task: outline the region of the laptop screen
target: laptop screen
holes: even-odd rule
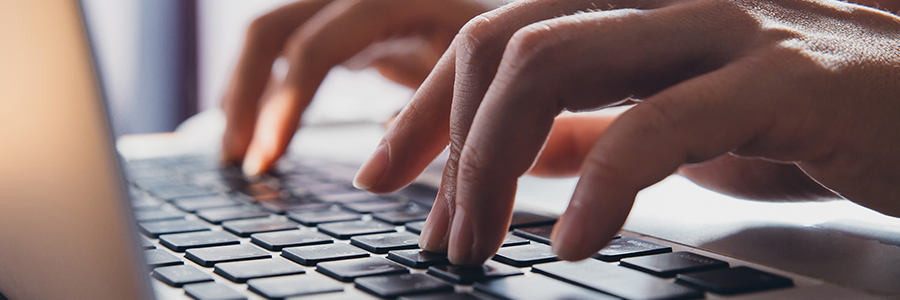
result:
[[[78,1],[2,1],[0,5],[0,88],[0,193],[0,293],[12,299],[136,299],[141,295],[150,295],[128,208],[118,164]]]

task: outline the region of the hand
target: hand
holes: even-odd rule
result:
[[[628,98],[643,100],[614,121],[591,147],[581,165],[581,178],[568,208],[556,226],[552,239],[555,252],[564,260],[582,260],[602,249],[621,227],[630,210],[637,192],[687,165],[685,173],[722,170],[734,165],[727,156],[762,159],[761,175],[796,168],[843,197],[890,215],[900,215],[900,116],[900,18],[884,12],[838,1],[819,2],[792,0],[750,1],[723,1],[713,0],[607,1],[535,0],[517,2],[475,17],[465,25],[354,181],[373,192],[389,192],[409,183],[449,142],[450,152],[438,198],[420,237],[420,247],[430,251],[446,251],[453,264],[480,265],[499,248],[509,223],[517,179],[530,168],[551,130],[555,116],[564,110],[578,111],[608,107]],[[822,195],[818,186],[805,195]]]
[[[473,16],[490,9],[485,5],[472,0],[302,0],[280,8],[257,19],[250,26],[242,52],[223,103],[227,121],[223,144],[223,158],[227,161],[243,161],[243,170],[248,175],[256,175],[268,169],[284,152],[299,124],[300,118],[327,72],[333,67],[351,58],[368,62],[389,78],[407,86],[415,87],[420,84],[462,25]],[[270,76],[273,62],[281,55],[291,64],[283,83]],[[400,51],[380,51],[386,49],[384,42],[401,42]]]

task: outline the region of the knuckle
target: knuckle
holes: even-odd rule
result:
[[[248,25],[245,44],[245,49],[265,55],[274,55],[282,51],[285,42],[282,33],[286,30],[290,30],[290,28],[283,28],[286,26],[280,19],[276,12],[270,12],[255,19]]]
[[[562,39],[558,32],[560,24],[557,20],[549,20],[528,25],[516,31],[511,38],[506,49],[506,54],[516,60],[521,60],[528,61],[532,59],[536,56],[541,56],[560,45]]]
[[[670,101],[667,99],[657,99],[654,101],[646,101],[639,104],[638,105],[644,113],[642,116],[642,120],[636,124],[636,129],[640,131],[640,134],[651,134],[658,135],[664,130],[667,132],[677,131],[678,120],[676,114],[671,105],[667,105]]]
[[[470,60],[478,55],[484,45],[489,44],[490,40],[493,39],[495,26],[494,20],[497,19],[493,12],[486,12],[471,19],[462,27],[454,39],[453,46],[457,51],[457,56],[465,60]]]
[[[247,29],[247,43],[257,46],[265,46],[273,43],[272,39],[269,37],[270,33],[274,31],[277,28],[278,24],[276,17],[273,13],[268,13],[253,20],[249,25]]]
[[[270,13],[261,16],[253,20],[249,25],[247,31],[249,35],[259,35],[268,31],[273,26],[274,22],[273,23],[274,16]]]
[[[652,101],[646,101],[637,105],[641,110],[640,118],[633,118],[629,119],[633,135],[640,136],[651,139],[669,139],[674,148],[670,150],[674,151],[681,151],[680,145],[696,145],[696,141],[684,140],[693,135],[686,135],[682,132],[681,119],[679,115],[678,105],[669,99],[655,99]],[[673,140],[676,136],[678,140]]]

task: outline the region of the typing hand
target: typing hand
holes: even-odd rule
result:
[[[509,222],[518,178],[530,168],[552,128],[555,116],[564,110],[580,111],[607,107],[630,97],[643,101],[617,118],[589,149],[581,165],[581,177],[568,208],[553,232],[553,248],[562,260],[585,259],[606,245],[625,221],[637,192],[687,165],[701,164],[731,154],[793,165],[827,187],[856,202],[888,214],[900,215],[900,122],[900,17],[848,3],[780,0],[766,1],[597,1],[547,0],[516,2],[476,17],[464,26],[355,180],[356,185],[378,193],[394,190],[411,181],[449,142],[450,154],[438,197],[420,237],[420,246],[429,251],[446,252],[453,264],[480,265],[499,248]]]
[[[230,161],[243,161],[243,171],[248,175],[255,175],[265,171],[282,155],[299,125],[299,121],[320,83],[331,68],[351,58],[368,62],[391,80],[413,87],[418,86],[449,44],[460,27],[473,16],[490,9],[483,4],[470,0],[303,0],[282,7],[255,20],[249,28],[244,47],[223,103],[227,118],[227,122],[223,145],[223,159]],[[280,56],[286,58],[290,66],[283,82],[271,76],[272,64]],[[393,49],[385,45],[385,41],[395,41]]]

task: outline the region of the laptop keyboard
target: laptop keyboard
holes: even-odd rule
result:
[[[282,299],[303,296],[356,299],[365,296],[388,299],[672,299],[714,298],[793,286],[792,279],[747,266],[735,266],[681,246],[624,232],[591,259],[575,263],[558,261],[550,249],[548,238],[556,218],[524,211],[515,211],[507,238],[494,258],[480,267],[451,266],[445,255],[418,250],[418,237],[437,190],[416,183],[391,195],[376,195],[354,189],[349,183],[356,170],[342,165],[295,158],[282,159],[273,171],[253,181],[246,180],[237,168],[222,168],[211,156],[179,156],[126,162],[126,169],[134,212],[155,289],[173,295],[178,294],[197,299]]]

